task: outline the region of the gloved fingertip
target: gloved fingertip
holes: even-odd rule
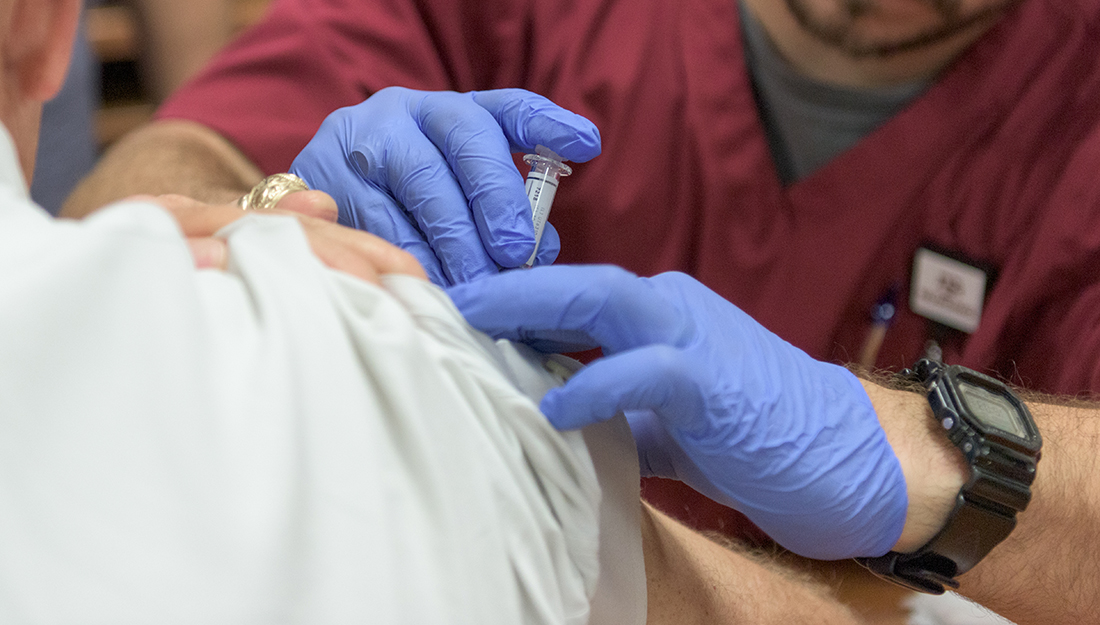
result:
[[[541,266],[553,264],[560,252],[560,238],[555,228],[547,222],[538,248],[534,264]]]
[[[556,429],[564,431],[577,429],[588,424],[575,413],[567,408],[560,389],[552,389],[543,398],[540,403],[540,411],[546,416],[548,420]]]
[[[552,389],[544,395],[539,404],[539,409],[552,423],[560,417],[559,412],[559,399],[560,391],[557,389]]]
[[[556,153],[564,160],[568,162],[579,163],[587,162],[600,154],[601,150],[598,134],[594,136],[589,133],[578,132],[567,126],[559,125],[558,132],[552,137],[546,137],[540,142]]]
[[[512,269],[524,266],[530,258],[535,249],[533,239],[518,236],[514,239],[510,240],[498,238],[488,250],[490,256],[501,268]]]
[[[565,159],[569,161],[581,163],[589,161],[599,155],[602,151],[600,134],[595,125],[585,118],[577,116],[583,124],[568,141],[560,144],[556,147],[549,146]]]
[[[600,153],[600,134],[596,125],[585,117],[562,107],[537,94],[515,91],[526,106],[514,108],[510,113],[524,113],[520,115],[509,115],[506,123],[502,123],[511,142],[534,149],[537,144],[543,144],[568,161],[583,162],[590,160]]]

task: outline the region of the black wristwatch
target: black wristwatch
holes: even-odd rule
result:
[[[942,595],[945,586],[959,587],[955,577],[969,570],[1010,534],[1016,523],[1016,513],[1025,510],[1030,500],[1030,486],[1034,479],[1042,441],[1031,414],[1023,403],[1008,387],[994,379],[963,367],[923,359],[900,374],[925,385],[934,417],[943,427],[949,439],[962,451],[970,468],[970,477],[959,493],[956,504],[946,524],[932,540],[913,553],[890,552],[882,557],[856,559],[879,576],[919,591]]]

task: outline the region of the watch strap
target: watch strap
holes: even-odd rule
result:
[[[874,558],[855,558],[858,562],[873,573],[890,581],[923,593],[939,595],[945,592],[946,587],[958,588],[959,584],[954,578],[954,562],[936,553],[923,553],[904,554],[892,551],[883,556]]]
[[[954,578],[975,566],[990,550],[1010,534],[1016,524],[1015,511],[960,491],[956,504],[943,529],[924,546],[913,553],[890,552],[883,556],[874,558],[856,558],[862,565],[877,574],[925,593],[942,594],[946,587],[957,588],[959,584]]]
[[[1030,497],[1029,485],[1034,473],[1011,478],[997,474],[1014,475],[1012,458],[1019,454],[990,441],[983,441],[984,445],[997,451],[982,461],[975,463],[975,455],[962,448],[970,466],[970,477],[957,496],[956,503],[943,528],[925,545],[913,553],[889,552],[883,556],[871,558],[857,558],[858,562],[873,572],[889,580],[925,593],[942,594],[946,587],[958,588],[955,577],[968,571],[1010,534],[1016,524],[1016,513],[1026,508]],[[902,375],[927,385],[943,371],[943,364],[922,360],[911,370],[906,370]],[[929,398],[937,420],[944,416],[938,413],[943,407],[931,392]],[[996,462],[996,468],[989,462],[1002,456],[1010,462]],[[960,418],[956,406],[951,406],[952,414]],[[963,441],[952,439],[958,445]]]

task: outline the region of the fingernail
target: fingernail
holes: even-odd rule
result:
[[[191,238],[187,240],[196,268],[201,269],[210,268],[224,270],[227,266],[227,246],[223,240],[211,237],[206,238]]]

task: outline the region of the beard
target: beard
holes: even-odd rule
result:
[[[960,14],[960,0],[924,0],[940,17],[940,23],[918,32],[891,40],[873,41],[860,37],[857,28],[857,21],[875,10],[876,0],[839,0],[839,8],[833,15],[822,16],[809,9],[807,0],[785,0],[786,5],[802,28],[816,38],[854,58],[884,58],[929,47],[951,38],[955,35],[976,25],[990,21],[1024,0],[1004,0],[968,14]]]

